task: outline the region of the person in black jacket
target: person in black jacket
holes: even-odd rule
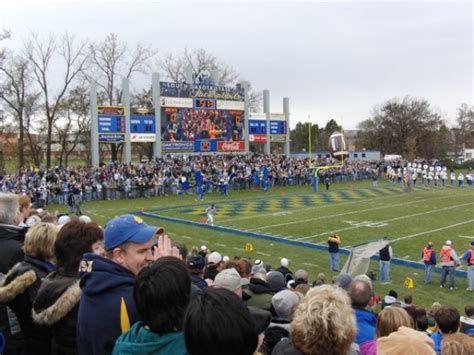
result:
[[[19,222],[18,216],[20,208],[19,199],[18,195],[7,193],[0,193],[0,282],[12,267],[16,264],[22,261],[24,257],[23,246],[25,235],[27,228],[15,225]],[[6,346],[4,350],[4,354],[17,354],[21,353],[24,345],[22,333],[17,320],[12,311],[9,311],[6,305],[0,303],[0,332],[4,335]]]
[[[286,284],[289,281],[294,279],[293,272],[289,270],[288,266],[289,264],[289,260],[286,258],[282,258],[280,262],[280,267],[275,270],[283,274],[285,282]]]
[[[50,333],[47,328],[34,324],[32,317],[32,304],[37,292],[41,285],[42,281],[54,268],[51,262],[53,259],[53,245],[59,228],[52,224],[41,222],[35,224],[27,233],[25,238],[24,247],[25,256],[23,261],[12,268],[5,277],[0,289],[0,303],[4,303],[13,310],[19,322],[25,341],[25,354],[50,354]]]
[[[379,251],[380,265],[380,280],[382,284],[387,284],[391,283],[390,274],[390,262],[393,255],[392,246],[391,248],[390,242],[387,237],[383,237],[385,238],[383,239],[388,241],[387,245]]]
[[[54,247],[57,264],[56,270],[47,276],[37,294],[33,306],[33,318],[36,323],[50,328],[52,333],[52,341],[51,346],[52,354],[77,355],[76,328],[81,290],[79,286],[79,265],[83,254],[93,252],[95,248],[100,253],[103,236],[103,230],[95,223],[84,223],[78,220],[73,220],[63,226],[58,234]]]

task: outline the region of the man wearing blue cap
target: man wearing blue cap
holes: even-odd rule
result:
[[[170,240],[165,236],[160,238],[159,242],[161,249],[154,252],[154,237],[163,233],[163,228],[147,225],[141,218],[133,215],[122,215],[111,220],[107,223],[104,233],[104,247],[106,251],[106,258],[92,253],[84,254],[79,270],[81,274],[80,284],[82,291],[79,307],[77,327],[78,354],[110,354],[118,337],[125,332],[136,322],[140,320],[133,297],[133,288],[136,276],[142,268],[149,265],[160,256],[164,256],[167,252],[164,248],[171,249]]]
[[[472,247],[464,254],[463,259],[467,261],[468,266],[467,270],[468,282],[468,286],[467,290],[473,292],[474,292],[474,241],[471,241],[470,246]]]

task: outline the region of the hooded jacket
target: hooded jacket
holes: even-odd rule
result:
[[[15,264],[22,261],[24,257],[23,249],[24,240],[27,228],[14,225],[0,224],[0,273],[6,274]]]
[[[396,304],[400,305],[401,304],[398,300],[398,299],[393,296],[387,295],[382,299],[381,308],[383,309],[388,306],[396,305]]]
[[[0,288],[0,303],[6,304],[15,313],[21,328],[24,337],[26,354],[50,354],[50,332],[46,327],[40,326],[33,322],[32,313],[32,309],[33,301],[43,280],[52,269],[51,264],[40,260],[25,256],[24,261],[14,266],[6,276]]]
[[[81,292],[79,285],[79,277],[78,273],[68,274],[60,270],[52,273],[44,280],[42,285],[38,292],[33,305],[33,318],[36,323],[46,326],[51,329],[52,337],[52,354],[57,354],[72,355],[77,354],[76,329],[77,317]]]
[[[274,292],[270,285],[266,281],[256,278],[251,278],[248,287],[248,289],[244,291],[249,297],[246,301],[247,306],[251,306],[262,309],[270,311],[272,306],[272,299]]]
[[[355,341],[359,345],[367,341],[375,339],[375,335],[377,318],[376,314],[367,310],[359,308],[355,308],[354,310],[356,318],[357,328],[357,333]]]
[[[144,355],[161,354],[165,355],[169,354],[178,355],[186,355],[187,351],[185,346],[184,335],[182,332],[177,332],[160,335],[146,328],[143,322],[136,322],[129,331],[121,335],[117,340],[112,354],[117,355],[130,355],[134,354],[139,355]]]
[[[84,255],[80,267],[81,275],[80,286],[82,290],[79,306],[77,329],[77,341],[79,354],[89,355],[96,354],[110,354],[118,337],[125,332],[129,330],[131,325],[140,320],[133,297],[133,288],[135,281],[135,275],[117,263],[92,253],[88,253]]]
[[[24,259],[24,253],[22,249],[27,228],[5,224],[0,224],[0,283],[3,276],[7,274],[10,269],[16,264],[20,262]],[[0,333],[4,334],[6,346],[5,352],[12,351],[23,348],[23,338],[18,321],[15,316],[13,311],[9,310],[6,305],[0,303]]]

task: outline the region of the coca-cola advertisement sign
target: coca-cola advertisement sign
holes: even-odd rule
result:
[[[227,152],[244,151],[245,147],[245,145],[244,141],[218,141],[217,143],[217,147],[218,151]]]

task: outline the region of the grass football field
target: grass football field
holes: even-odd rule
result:
[[[421,251],[428,241],[432,241],[437,252],[447,239],[453,240],[455,251],[461,256],[469,247],[470,240],[474,240],[474,188],[416,186],[411,193],[403,192],[398,185],[382,182],[376,188],[368,181],[333,184],[330,191],[313,192],[310,186],[282,187],[272,188],[268,193],[259,190],[245,191],[231,191],[228,197],[215,193],[207,194],[204,201],[195,201],[195,195],[159,197],[155,198],[90,202],[83,204],[83,213],[103,225],[114,216],[126,213],[141,213],[147,223],[163,226],[172,239],[184,242],[189,247],[205,245],[231,257],[238,255],[263,260],[278,268],[280,258],[287,257],[290,261],[289,269],[295,271],[301,267],[309,272],[311,282],[320,271],[326,273],[326,280],[330,281],[335,274],[329,271],[329,259],[327,251],[308,248],[307,243],[325,245],[329,234],[336,231],[342,238],[342,247],[346,248],[365,241],[379,239],[385,236],[391,238],[395,258],[421,262]],[[396,290],[401,298],[408,293],[414,294],[414,303],[428,307],[435,301],[456,306],[461,312],[465,304],[474,302],[474,294],[467,291],[467,279],[457,277],[458,290],[439,289],[440,274],[435,274],[433,285],[424,285],[422,269],[392,265],[391,272],[392,284],[382,285],[377,280],[374,284],[376,293],[384,297],[390,289]],[[205,208],[212,203],[216,203],[215,228],[202,224]],[[414,289],[406,289],[403,284],[407,276],[414,280]],[[372,260],[370,270],[378,274],[378,262]],[[51,206],[49,210],[65,211],[65,206]],[[253,251],[249,252],[244,249],[247,243],[252,243]],[[341,254],[341,268],[347,258]],[[467,270],[464,262],[461,270]]]

